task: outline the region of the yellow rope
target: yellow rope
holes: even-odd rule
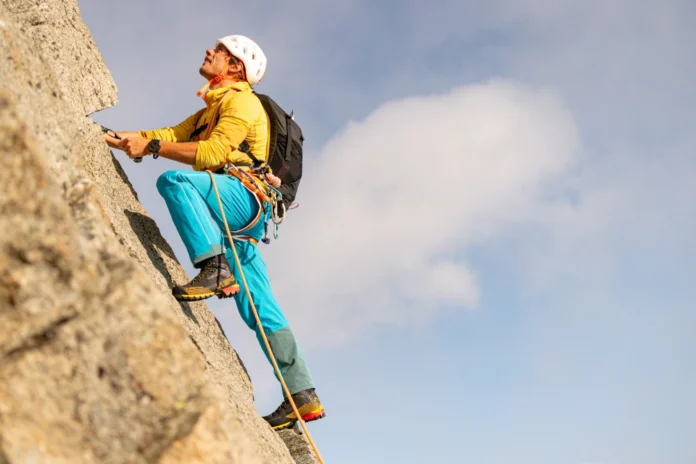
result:
[[[223,224],[224,224],[233,253],[236,265],[239,272],[253,313],[259,330],[272,363],[287,398],[291,405],[294,412],[304,431],[308,440],[321,464],[325,464],[299,412],[280,371],[262,325],[250,293],[249,289],[236,249],[233,238],[226,220],[224,209],[219,194],[213,174],[210,170],[206,170],[210,176],[220,210]],[[258,207],[262,208],[261,203]]]

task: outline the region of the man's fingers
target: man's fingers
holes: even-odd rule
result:
[[[133,152],[133,145],[132,141],[127,138],[126,139],[122,139],[119,144],[119,148],[125,152],[129,157],[131,157]]]
[[[266,173],[266,179],[273,187],[278,188],[279,188],[281,184],[281,179],[271,173]]]
[[[126,138],[123,142],[124,151],[132,158],[135,153],[136,155],[137,147],[137,140],[130,138]]]

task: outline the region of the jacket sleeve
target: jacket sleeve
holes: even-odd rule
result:
[[[228,162],[235,163],[248,163],[252,161],[245,153],[238,150],[239,146],[246,138],[258,116],[258,110],[251,102],[252,95],[244,94],[237,94],[221,102],[218,121],[207,140],[200,141],[197,148],[195,170],[200,170],[218,168]]]
[[[138,131],[141,137],[152,139],[157,139],[169,142],[188,142],[191,134],[194,130],[198,119],[202,111],[198,111],[175,126],[152,130]]]

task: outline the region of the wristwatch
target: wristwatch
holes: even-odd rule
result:
[[[148,148],[154,159],[158,158],[159,156],[160,144],[160,140],[156,139],[152,139],[148,144]]]

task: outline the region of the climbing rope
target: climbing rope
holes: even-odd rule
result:
[[[240,261],[234,242],[234,239],[227,223],[221,199],[217,188],[215,179],[213,174],[210,170],[206,170],[210,176],[221,214],[222,221],[225,227],[229,242],[233,252],[235,263],[240,274],[243,285],[255,319],[271,361],[284,392],[293,410],[295,415],[300,423],[309,442],[321,464],[325,464],[301,416],[285,382],[263,328],[250,292]]]

